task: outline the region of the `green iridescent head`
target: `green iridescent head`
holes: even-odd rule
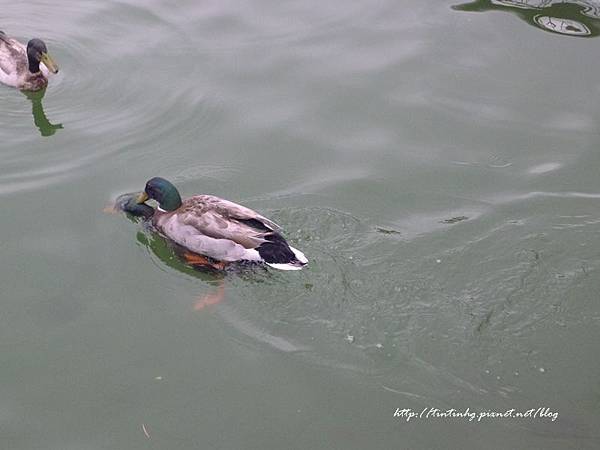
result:
[[[182,204],[181,198],[179,193],[175,186],[167,180],[159,177],[156,177],[149,180],[146,184],[145,190],[138,198],[138,203],[142,203],[150,199],[157,201],[161,210],[168,211],[173,211],[179,208]]]
[[[55,73],[59,70],[57,65],[49,55],[46,45],[42,40],[36,38],[29,40],[27,47],[27,54],[30,73],[35,73],[39,72],[39,64],[42,63],[47,67],[50,72]]]

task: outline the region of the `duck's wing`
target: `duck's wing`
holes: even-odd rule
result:
[[[271,231],[280,231],[281,227],[271,220],[263,216],[251,209],[233,202],[211,195],[201,195],[190,198],[195,199],[206,206],[206,208],[217,213],[222,217],[240,221],[246,221],[250,224],[253,223],[261,228],[266,228]]]
[[[0,32],[0,82],[13,87],[21,87],[23,86],[29,72],[27,55],[25,46],[15,39],[11,38]]]
[[[183,224],[194,227],[201,234],[217,239],[227,239],[235,242],[248,249],[257,247],[265,241],[265,237],[279,231],[280,227],[271,220],[244,206],[214,196],[202,195],[186,199],[177,214]]]
[[[2,32],[0,32],[0,76],[8,80],[16,77],[20,74],[25,73],[28,69],[26,50],[23,44],[14,39],[7,36]]]

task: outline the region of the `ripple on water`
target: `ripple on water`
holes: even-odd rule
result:
[[[581,251],[564,238],[563,231],[550,222],[541,234],[536,220],[505,220],[517,217],[534,198],[494,206],[477,219],[457,222],[439,229],[439,217],[432,215],[430,231],[407,240],[395,233],[380,233],[370,221],[334,209],[311,207],[286,208],[269,214],[284,227],[290,243],[305,252],[311,263],[305,270],[291,274],[273,271],[228,279],[229,294],[225,321],[235,329],[238,319],[243,326],[238,332],[248,337],[247,324],[262,332],[256,335],[256,342],[282,351],[292,351],[309,363],[370,374],[388,388],[429,399],[432,384],[441,400],[444,392],[454,395],[458,389],[478,395],[497,388],[497,379],[481,379],[472,367],[491,365],[503,377],[505,371],[523,371],[548,362],[530,354],[528,344],[532,335],[560,320],[564,327],[565,294],[583,280],[591,268],[581,261]],[[588,229],[598,222],[586,219],[571,219]],[[570,323],[575,325],[581,318],[571,310]],[[284,350],[278,349],[279,339],[291,344]],[[494,365],[505,357],[511,361],[500,368]],[[561,250],[551,243],[561,241]]]
[[[60,18],[50,5],[40,6],[31,17],[29,27],[47,42],[50,51],[61,67],[61,72],[52,78],[41,104],[44,114],[51,123],[60,123],[68,133],[58,130],[49,138],[41,139],[32,121],[32,105],[22,93],[7,87],[0,87],[0,99],[5,106],[0,121],[4,145],[3,156],[5,163],[0,170],[0,195],[22,190],[39,189],[54,182],[77,175],[83,168],[104,158],[130,151],[133,146],[143,147],[146,155],[159,152],[158,138],[167,135],[174,136],[173,145],[192,132],[201,132],[208,109],[204,93],[197,87],[197,65],[192,65],[185,77],[173,82],[171,69],[190,59],[195,59],[195,49],[178,26],[164,19],[152,5],[137,6],[128,2],[89,2],[68,8]],[[9,21],[4,28],[10,33],[13,29],[22,34],[33,32]],[[9,16],[23,14],[18,5],[7,12]],[[63,26],[48,26],[55,20],[70,21]]]
[[[252,45],[266,44],[270,46],[277,45],[286,45],[303,40],[331,37],[340,29],[359,25],[366,22],[367,18],[381,13],[382,5],[350,3],[340,10],[339,5],[313,2],[315,7],[307,7],[306,3],[300,4],[271,1],[259,8],[252,2],[246,4],[234,1],[218,2],[212,4],[198,3],[189,0],[185,10],[191,11],[184,28],[203,31],[202,37],[208,51],[218,51],[229,50]]]
[[[310,261],[308,268],[292,275],[273,271],[263,274],[228,280],[228,285],[240,294],[228,296],[228,308],[234,310],[237,317],[243,318],[242,323],[250,323],[270,336],[280,336],[302,350],[299,356],[312,363],[354,371],[377,373],[406,350],[406,346],[397,340],[411,321],[407,309],[407,296],[412,296],[411,301],[426,303],[422,293],[435,284],[425,278],[416,276],[402,282],[398,280],[398,262],[390,258],[402,244],[394,237],[378,233],[372,225],[349,214],[333,209],[332,208],[287,208],[270,215],[287,229],[286,236],[290,243],[306,253]],[[346,338],[349,334],[355,337],[350,344]],[[295,292],[293,296],[284,296],[284,292]]]

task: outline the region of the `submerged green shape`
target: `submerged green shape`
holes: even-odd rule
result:
[[[32,114],[34,119],[34,123],[39,130],[41,135],[45,137],[51,136],[55,134],[58,129],[63,129],[63,124],[52,124],[48,119],[45,114],[42,103],[46,90],[45,88],[38,91],[22,91],[25,96],[32,102]]]
[[[523,1],[501,0],[477,0],[472,2],[455,5],[451,8],[458,11],[472,12],[503,11],[513,13],[529,24],[545,31],[573,37],[597,37],[600,33],[600,8],[592,2],[575,1],[560,2],[527,0]]]
[[[130,193],[123,194],[118,197],[115,202],[115,209],[123,211],[133,217],[140,217],[145,219],[149,219],[154,213],[154,209],[150,206],[144,203],[138,203],[137,198],[141,192],[136,192]]]
[[[184,249],[168,240],[152,230],[148,230],[148,232],[138,231],[136,237],[138,242],[149,249],[159,260],[167,266],[177,271],[203,280],[209,282],[216,282],[224,278],[224,274],[208,269],[204,270],[200,268],[193,267],[187,264],[181,259],[180,254]]]

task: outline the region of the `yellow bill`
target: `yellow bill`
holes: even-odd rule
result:
[[[149,198],[146,192],[143,192],[137,197],[136,202],[139,204],[141,204],[147,201]]]
[[[47,67],[49,71],[55,74],[59,71],[59,70],[58,66],[50,56],[46,53],[42,53],[42,55],[40,61]]]

